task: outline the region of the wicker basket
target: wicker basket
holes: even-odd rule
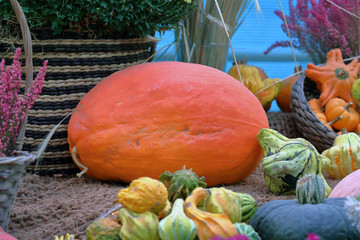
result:
[[[296,138],[303,137],[301,133],[296,126],[295,117],[294,113],[290,112],[268,112],[267,114],[269,125],[270,128],[275,130],[282,134],[283,135],[289,138]]]
[[[149,61],[154,50],[156,42],[152,37],[137,39],[82,39],[88,36],[77,36],[76,40],[73,35],[67,35],[60,39],[54,39],[34,40],[32,43],[34,74],[37,74],[44,61],[48,60],[46,76],[41,95],[33,106],[28,115],[23,148],[24,151],[34,152],[38,146],[55,125],[71,113],[85,94],[104,78],[117,71],[133,65]],[[67,173],[73,173],[78,171],[77,167],[73,162],[69,152],[69,148],[67,140],[67,125],[70,118],[66,118],[57,129],[47,147],[43,157],[39,165],[33,164],[28,167],[28,170],[42,174]],[[10,58],[12,53],[8,53],[12,47],[22,46],[22,41],[14,44],[9,41],[4,40],[0,42],[0,52],[4,52],[5,58]]]
[[[4,157],[0,158],[0,225],[6,232],[8,225],[11,211],[13,203],[16,197],[18,188],[21,184],[23,176],[29,163],[33,162],[37,156],[26,152],[19,152],[13,157]]]
[[[327,127],[319,120],[310,107],[307,102],[313,98],[319,98],[320,93],[316,86],[315,82],[308,78],[304,74],[298,78],[292,89],[291,96],[291,103],[292,111],[294,112],[297,126],[300,131],[304,137],[316,147],[319,152],[321,152],[332,147],[333,143],[335,139],[338,135]]]

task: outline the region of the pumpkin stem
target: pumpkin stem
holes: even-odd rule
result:
[[[347,79],[349,76],[349,74],[345,69],[341,68],[336,68],[335,70],[335,74],[338,79],[343,80]]]
[[[349,112],[350,107],[354,104],[351,102],[350,101],[346,107],[345,105],[345,110]]]
[[[323,203],[325,200],[325,186],[324,179],[317,175],[308,175],[301,178],[297,181],[296,190],[296,196],[299,203],[304,204],[312,204]]]
[[[340,134],[344,134],[348,133],[347,129],[346,128],[342,128],[341,131],[342,133]]]
[[[77,158],[78,153],[76,148],[75,145],[72,149],[71,154],[73,159],[76,164],[77,165],[82,168],[84,169],[79,173],[76,174],[79,178],[88,171],[88,168],[79,162]]]
[[[327,123],[327,124],[331,126],[333,124],[337,121],[343,118],[343,116],[341,115],[331,121]]]

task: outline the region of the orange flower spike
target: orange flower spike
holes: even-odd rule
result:
[[[312,80],[317,84],[317,88],[320,90],[321,94],[320,96],[321,106],[325,106],[330,99],[338,97],[348,102],[353,102],[351,95],[351,89],[352,85],[357,78],[358,73],[360,69],[360,63],[358,63],[358,59],[354,59],[349,65],[344,64],[340,49],[334,49],[329,51],[327,55],[327,63],[323,66],[316,66],[310,62],[307,66],[307,68],[305,71],[305,75]]]

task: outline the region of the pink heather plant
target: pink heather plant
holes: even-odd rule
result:
[[[295,6],[292,4],[293,0],[289,0],[289,14],[286,18],[294,48],[298,49],[309,54],[314,64],[326,63],[326,55],[329,50],[336,48],[340,48],[344,58],[359,56],[360,20],[325,0],[298,0]],[[360,8],[360,1],[350,0],[330,0],[335,4],[358,16]],[[290,41],[277,41],[268,48],[263,54],[267,54],[276,47],[290,47]],[[283,20],[282,12],[276,9],[275,14]],[[281,26],[283,31],[287,33],[284,22]]]
[[[306,236],[308,237],[304,240],[320,240],[320,239],[317,235],[313,233],[310,233]]]
[[[13,155],[15,151],[15,145],[19,132],[20,125],[24,120],[29,111],[39,96],[41,92],[46,73],[47,61],[44,62],[43,65],[34,81],[30,90],[20,99],[18,93],[19,92],[21,83],[21,64],[19,60],[21,55],[21,48],[17,48],[15,53],[12,67],[7,67],[5,70],[5,60],[3,59],[0,64],[0,157],[9,156]]]

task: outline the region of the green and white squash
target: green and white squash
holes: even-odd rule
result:
[[[183,204],[184,206],[184,199],[179,198],[174,201],[171,213],[166,217],[161,220],[158,227],[159,234],[161,240],[192,240],[196,238],[197,232],[197,228],[194,222],[189,218],[185,214]]]
[[[264,157],[259,165],[264,174],[265,182],[272,193],[287,195],[295,194],[297,180],[307,175],[311,175],[315,174],[319,176],[323,179],[326,189],[326,196],[330,195],[331,189],[330,187],[326,182],[322,174],[328,170],[330,162],[328,158],[320,154],[312,144],[303,138],[290,139],[273,129],[261,129],[257,135],[258,141],[264,151]]]

